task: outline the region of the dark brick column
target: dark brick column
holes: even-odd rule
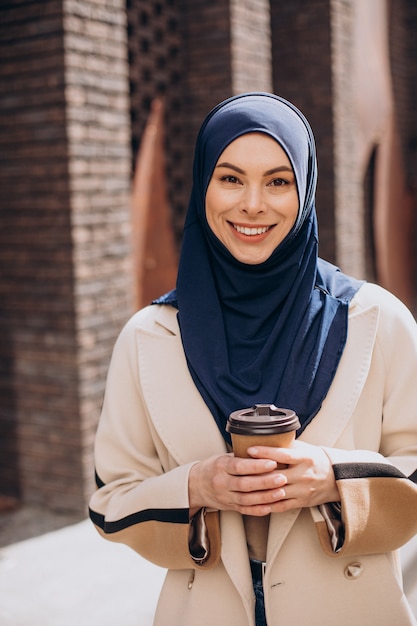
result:
[[[46,0],[41,3],[10,0],[1,4],[0,135],[0,314],[2,337],[0,344],[0,491],[56,509],[85,513],[86,498],[93,487],[92,442],[102,398],[105,375],[112,345],[120,327],[131,312],[130,290],[128,193],[130,182],[130,135],[128,113],[125,12],[123,1],[66,1],[64,14],[61,2]]]
[[[320,228],[320,254],[332,262],[336,257],[335,230],[334,130],[333,125],[333,97],[331,35],[331,0],[326,0],[291,0],[291,2],[271,2],[271,23],[273,78],[274,92],[288,99],[301,109],[311,124],[316,138],[319,168],[319,182],[317,196],[317,206]]]
[[[1,383],[0,418],[0,438],[1,490],[32,500],[64,508],[81,507],[83,480],[79,456],[80,440],[75,309],[73,298],[73,283],[70,186],[67,153],[63,16],[60,4],[53,1],[29,4],[17,2],[2,3],[0,22],[1,43],[0,156],[0,260],[1,264],[0,285],[1,331],[6,340],[0,342]]]

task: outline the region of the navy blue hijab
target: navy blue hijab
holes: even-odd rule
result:
[[[298,435],[318,412],[332,382],[346,342],[348,305],[361,283],[344,275],[335,267],[318,258],[318,241],[315,202],[317,171],[314,136],[306,119],[292,104],[277,96],[265,93],[249,93],[230,98],[213,109],[204,121],[197,139],[193,167],[193,186],[185,226],[176,289],[156,302],[177,305],[182,341],[189,369],[196,386],[210,410],[225,440],[230,441],[225,429],[227,417],[233,411],[259,403],[270,403],[295,410],[302,425]],[[222,152],[236,138],[250,132],[264,133],[277,141],[287,154],[295,174],[299,200],[299,213],[293,228],[265,262],[255,265],[239,262],[210,230],[205,213],[205,194],[215,166]]]

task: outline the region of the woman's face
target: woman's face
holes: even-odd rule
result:
[[[209,226],[217,237],[240,263],[257,264],[265,262],[290,231],[297,217],[299,205],[295,176],[287,155],[278,143],[267,135],[260,133],[250,133],[241,136],[228,145],[218,159],[206,193],[206,215]]]

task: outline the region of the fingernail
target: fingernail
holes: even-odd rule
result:
[[[265,468],[268,470],[271,469],[271,470],[276,468],[276,462],[272,460],[268,460],[265,464]]]

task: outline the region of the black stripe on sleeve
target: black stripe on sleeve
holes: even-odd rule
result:
[[[417,483],[417,470],[416,470],[409,476],[409,480],[410,480],[415,483]]]
[[[106,534],[110,534],[118,532],[136,524],[148,521],[153,521],[183,524],[189,524],[189,508],[183,508],[181,509],[149,509],[137,512],[116,521],[106,521],[104,516],[89,508],[89,516],[93,523],[103,530]]]
[[[334,472],[336,480],[368,478],[398,478],[407,479],[407,476],[395,467],[384,463],[341,463],[333,465]],[[416,480],[417,476],[414,476],[414,481]]]

